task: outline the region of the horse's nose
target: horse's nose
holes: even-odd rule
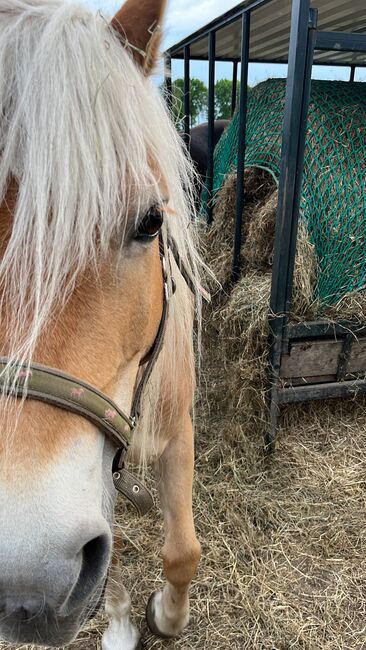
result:
[[[14,594],[12,595],[8,595],[0,601],[0,614],[4,617],[11,619],[15,623],[27,622],[34,618],[38,617],[42,612],[44,608],[44,599],[39,595],[23,594]]]
[[[79,548],[81,539],[86,534],[77,535],[79,541],[75,541],[65,550],[57,556],[44,554],[45,562],[37,555],[29,565],[22,565],[19,561],[16,571],[13,560],[11,574],[7,576],[0,572],[0,625],[13,626],[21,625],[38,624],[40,620],[45,620],[51,616],[67,617],[75,610],[81,610],[91,598],[90,605],[94,606],[94,600],[103,586],[108,569],[112,540],[109,532],[103,532],[99,535],[90,539]]]

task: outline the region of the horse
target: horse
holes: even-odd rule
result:
[[[208,157],[208,122],[192,127],[187,143],[187,149],[192,162],[196,171],[195,183],[196,199],[196,207],[198,211],[200,207],[202,189],[205,183],[207,175]],[[230,120],[221,119],[214,122],[214,148],[217,145],[224,131],[230,123]],[[186,142],[185,135],[181,133],[183,139]]]
[[[166,0],[127,0],[111,22],[81,6],[58,0],[0,0],[0,311],[2,322],[0,334],[0,639],[14,644],[59,647],[72,642],[104,596],[109,624],[102,638],[102,650],[136,650],[142,647],[141,635],[130,618],[130,598],[123,584],[121,542],[114,530],[114,507],[119,490],[144,513],[152,504],[142,480],[147,464],[155,469],[164,522],[165,539],[162,551],[165,584],[148,602],[146,614],[151,631],[165,638],[180,635],[189,621],[189,589],[199,564],[200,548],[193,523],[192,488],[194,457],[192,409],[195,381],[194,319],[199,329],[201,303],[200,276],[202,269],[191,218],[194,208],[193,171],[151,75],[157,62]],[[136,477],[129,471],[136,463],[142,472]]]
[[[203,184],[206,177],[208,161],[208,123],[203,123],[191,128],[188,146],[190,155],[193,161],[197,172]],[[230,120],[224,119],[214,120],[214,146],[215,148],[228,125],[230,124]]]

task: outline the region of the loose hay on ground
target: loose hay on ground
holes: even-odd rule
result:
[[[365,458],[366,402],[343,402],[291,409],[285,413],[276,454],[268,463],[264,461],[255,435],[244,435],[239,424],[232,425],[229,414],[224,419],[199,423],[197,434],[197,464],[195,494],[195,510],[198,533],[203,547],[203,559],[192,592],[192,623],[186,634],[176,641],[162,642],[149,635],[141,615],[149,593],[161,585],[162,577],[158,551],[163,539],[161,520],[156,511],[144,520],[134,519],[121,503],[118,519],[125,532],[126,544],[124,552],[126,583],[133,596],[133,616],[143,630],[147,649],[204,650],[277,650],[303,649],[310,650],[363,650],[365,641],[366,599]],[[95,650],[100,648],[100,635],[104,624],[100,618],[69,650]],[[232,446],[232,438],[242,441],[239,445]]]

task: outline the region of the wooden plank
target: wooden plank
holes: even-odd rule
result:
[[[330,376],[336,378],[340,355],[342,349],[343,339],[324,339],[322,340],[314,340],[295,342],[291,343],[289,354],[283,355],[280,374],[281,378],[288,380],[292,379],[294,383],[309,383],[315,379],[317,384],[321,381],[329,381]],[[347,371],[347,375],[354,374],[366,373],[366,337],[354,340],[349,360]]]
[[[333,340],[313,340],[292,343],[290,347],[290,353],[282,357],[280,376],[283,378],[293,378],[310,377],[328,375],[332,375],[336,376],[339,356],[342,348],[342,342]]]
[[[281,378],[281,383],[283,388],[286,388],[290,386],[298,386],[315,384],[336,382],[338,377],[334,374],[332,375],[322,375],[302,377]]]
[[[355,397],[366,393],[366,380],[352,381],[336,382],[305,386],[301,386],[284,388],[280,388],[278,392],[278,404],[287,404],[312,400],[322,399],[337,398]]]
[[[358,321],[353,321],[341,320],[336,322],[324,321],[310,321],[302,323],[289,323],[287,327],[287,337],[290,339],[302,339],[306,340],[324,338],[334,339],[339,335],[344,336],[353,331],[357,337],[366,336],[366,325]]]
[[[352,348],[348,369],[348,373],[366,373],[366,338],[361,338],[354,341]]]

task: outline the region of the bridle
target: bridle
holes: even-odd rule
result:
[[[112,468],[113,482],[116,490],[124,495],[135,507],[141,515],[146,514],[154,504],[151,494],[141,482],[125,468],[125,456],[132,440],[133,434],[140,416],[143,393],[159,356],[163,344],[169,309],[169,302],[175,291],[175,282],[171,272],[170,249],[180,271],[191,289],[195,287],[192,278],[182,262],[175,244],[169,245],[161,231],[159,237],[159,250],[163,279],[163,304],[161,318],[156,337],[149,353],[143,361],[144,368],[135,391],[130,415],[123,411],[107,396],[91,385],[54,368],[38,364],[21,364],[4,357],[0,358],[0,393],[22,398],[38,400],[80,415],[94,424],[118,447]]]

